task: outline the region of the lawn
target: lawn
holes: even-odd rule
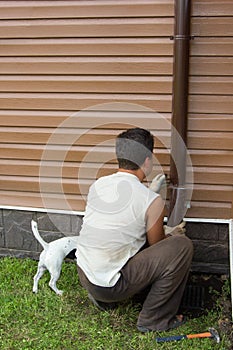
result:
[[[158,349],[188,349],[197,350],[232,349],[227,335],[221,333],[221,343],[217,344],[211,339],[203,339],[183,340],[178,342],[156,343],[155,336],[162,336],[195,333],[208,331],[208,327],[214,327],[218,329],[219,321],[221,316],[219,307],[198,318],[188,320],[186,324],[178,329],[168,332],[152,333],[144,335],[139,333],[135,326],[140,305],[134,305],[129,301],[108,312],[102,312],[95,308],[88,300],[86,291],[80,286],[77,276],[75,262],[63,262],[62,273],[57,286],[65,291],[62,297],[57,296],[48,286],[49,276],[48,272],[40,281],[38,295],[33,295],[32,290],[33,277],[37,268],[37,262],[29,259],[0,258],[0,350],[47,350],[51,349],[55,350],[95,350],[99,349],[110,350],[126,350],[135,349],[139,350]]]

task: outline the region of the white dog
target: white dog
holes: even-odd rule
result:
[[[49,243],[45,242],[41,237],[38,231],[37,223],[32,219],[31,224],[32,230],[35,237],[37,239],[44,249],[40,255],[37,272],[34,277],[33,292],[37,294],[38,288],[38,284],[39,280],[47,269],[51,276],[50,280],[49,285],[58,295],[62,295],[63,291],[57,288],[56,283],[59,278],[61,270],[62,263],[65,257],[73,250],[77,248],[77,236],[68,237],[64,237],[56,240]]]

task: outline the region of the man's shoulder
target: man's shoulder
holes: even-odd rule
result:
[[[90,189],[91,190],[102,188],[110,185],[114,183],[115,174],[116,173],[100,177],[91,184]]]
[[[99,177],[93,184],[104,183],[108,181],[112,181],[115,177],[116,173],[112,173],[114,174],[111,174]]]

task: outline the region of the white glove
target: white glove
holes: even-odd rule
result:
[[[186,223],[183,221],[184,222],[180,222],[182,223],[178,225],[173,227],[165,225],[163,226],[166,237],[168,235],[172,236],[177,235],[184,235],[186,231],[185,226]]]
[[[155,176],[150,185],[149,188],[153,191],[157,193],[159,193],[163,185],[164,186],[166,183],[166,176],[163,174],[157,174],[159,175]]]

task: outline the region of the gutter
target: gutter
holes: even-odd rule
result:
[[[174,40],[174,53],[173,76],[172,118],[171,145],[170,170],[170,201],[168,217],[168,226],[177,226],[183,219],[187,210],[186,193],[186,160],[187,156],[186,152],[187,136],[188,93],[189,73],[189,54],[190,28],[191,0],[175,0],[175,15],[174,36],[170,38]]]

